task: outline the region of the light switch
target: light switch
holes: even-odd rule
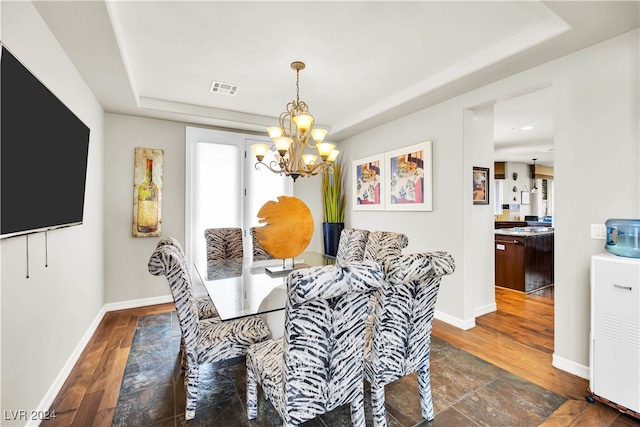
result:
[[[591,224],[591,238],[594,239],[601,239],[605,240],[606,238],[606,226],[603,224]]]

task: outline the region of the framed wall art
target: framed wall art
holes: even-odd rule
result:
[[[136,146],[134,162],[133,207],[133,212],[132,233],[133,237],[155,237],[161,235],[162,215],[163,165],[163,157],[164,153],[162,149],[142,148]]]
[[[477,167],[474,166],[473,169],[473,204],[489,204],[489,168]]]
[[[418,144],[390,151],[385,153],[385,166],[389,175],[385,178],[385,208],[392,211],[432,211],[432,141],[426,141]]]
[[[353,210],[384,210],[384,179],[385,175],[384,166],[384,155],[380,154],[374,156],[363,158],[352,162],[353,177],[352,181],[353,191]]]

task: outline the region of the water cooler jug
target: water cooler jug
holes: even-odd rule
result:
[[[612,254],[624,257],[635,258],[640,258],[640,219],[608,219],[605,223],[607,234],[605,249]]]

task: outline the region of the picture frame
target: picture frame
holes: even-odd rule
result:
[[[384,210],[384,198],[385,190],[384,186],[385,174],[384,154],[380,154],[359,159],[352,162],[352,180],[353,210]]]
[[[473,169],[472,191],[473,203],[475,205],[482,205],[489,204],[490,175],[489,174],[490,169],[483,167],[478,167],[474,166]]]
[[[385,166],[387,174],[385,178],[385,209],[391,211],[433,211],[433,192],[432,141],[425,141],[417,144],[390,151],[385,153]]]
[[[522,191],[521,194],[521,204],[524,205],[529,205],[530,203],[530,192],[528,191]]]
[[[135,147],[134,152],[134,168],[133,201],[132,237],[156,237],[161,236],[162,226],[163,173],[164,155],[164,150],[160,149]]]

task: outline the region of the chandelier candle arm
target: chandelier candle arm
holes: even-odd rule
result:
[[[296,61],[291,64],[291,68],[296,71],[296,99],[286,105],[286,111],[279,116],[279,126],[268,127],[267,130],[273,143],[272,148],[265,144],[254,144],[251,148],[258,161],[255,166],[258,170],[259,165],[263,165],[273,172],[292,177],[294,181],[301,176],[313,176],[329,168],[336,159],[339,153],[334,144],[323,142],[328,130],[313,127],[315,120],[309,111],[307,104],[299,99],[299,74],[305,67],[304,62]],[[263,161],[269,149],[277,152],[276,159],[267,164]],[[318,156],[304,153],[306,147],[312,149],[316,148],[319,156],[322,161],[318,163]],[[310,137],[313,142],[309,142]]]

